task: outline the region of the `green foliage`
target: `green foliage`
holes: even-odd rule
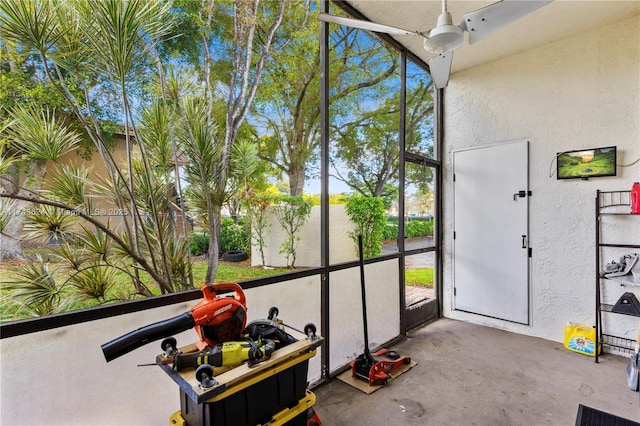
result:
[[[16,201],[3,198],[0,198],[0,233],[4,232],[5,228],[9,225],[14,215],[16,210],[15,205],[16,207]]]
[[[397,100],[389,100],[379,105],[377,110],[369,113],[361,111],[359,119],[345,126],[340,132],[340,141],[336,144],[335,153],[336,158],[342,163],[344,171],[336,167],[335,172],[338,179],[345,183],[359,194],[372,197],[391,197],[396,198],[399,166],[399,146],[397,140],[397,134],[399,126],[399,115],[397,109],[391,105],[397,104]]]
[[[173,277],[170,271],[186,269],[172,262],[172,255],[180,253],[181,242],[168,218],[170,183],[156,172],[146,156],[145,137],[139,137],[139,159],[132,159],[131,134],[138,136],[137,125],[150,117],[134,116],[130,100],[134,95],[140,99],[141,82],[159,76],[153,72],[139,72],[152,62],[154,45],[169,32],[173,24],[170,2],[156,1],[61,2],[16,0],[0,3],[0,36],[7,55],[0,66],[8,68],[29,87],[38,87],[39,79],[47,80],[46,87],[55,90],[63,115],[55,115],[51,106],[59,107],[50,99],[44,98],[40,109],[18,104],[10,112],[14,122],[6,132],[12,148],[26,157],[32,164],[56,159],[79,143],[82,134],[89,136],[107,171],[101,183],[93,182],[89,192],[84,184],[87,177],[73,170],[59,170],[58,178],[46,192],[31,187],[38,203],[49,206],[40,209],[41,213],[30,218],[32,232],[54,236],[63,243],[55,249],[57,257],[68,260],[67,272],[84,283],[77,286],[81,293],[104,300],[112,267],[126,271],[134,284],[136,294],[148,296],[152,293],[138,278],[138,268],[146,269],[164,292],[175,292],[174,279],[182,280],[183,276]],[[128,169],[124,169],[106,150],[109,144],[103,112],[112,104],[117,105],[118,118],[126,129]],[[122,225],[118,230],[96,218],[86,200],[93,195],[107,195],[121,215]],[[108,253],[92,251],[91,245],[81,245],[98,228],[117,244]],[[71,219],[84,219],[81,226]],[[105,92],[117,96],[109,98],[104,97]],[[33,180],[43,180],[42,172]]]
[[[74,149],[81,139],[79,134],[70,130],[64,125],[63,120],[56,117],[55,111],[47,110],[41,110],[35,106],[29,107],[20,106],[10,110],[10,116],[14,120],[12,125],[7,128],[7,136],[11,141],[11,147],[15,149],[21,154],[34,161],[56,161],[64,154]]]
[[[30,212],[27,218],[28,220],[25,226],[25,233],[28,238],[39,239],[44,242],[53,241],[57,241],[64,238],[72,238],[72,236],[77,230],[78,218],[67,211],[54,207],[45,205],[40,207],[34,207]]]
[[[286,255],[288,267],[293,268],[295,267],[297,245],[300,239],[297,234],[300,229],[306,222],[310,215],[312,205],[310,201],[298,196],[281,196],[272,204],[272,210],[278,221],[287,234],[287,239],[282,243],[280,253]]]
[[[355,244],[358,255],[358,236],[362,236],[363,242],[363,254],[366,258],[380,255],[382,251],[382,245],[384,228],[386,219],[383,199],[376,197],[352,196],[347,201],[345,208],[346,212],[350,219],[356,226],[356,230],[349,233]]]
[[[221,224],[221,251],[223,252],[233,250],[249,251],[249,237],[247,233],[247,228],[240,221],[237,225],[232,218],[227,217],[222,219]]]
[[[405,223],[405,237],[407,238],[425,236],[433,236],[433,221],[412,220],[412,221]]]
[[[249,237],[246,226],[240,220],[237,225],[233,218],[226,217],[221,220],[221,252],[236,250],[249,251]],[[199,256],[208,253],[210,237],[208,233],[193,233],[190,238],[190,250],[192,255]]]
[[[0,46],[0,104],[8,110],[18,105],[38,104],[41,108],[62,109],[64,105],[63,97],[56,91],[50,82],[42,78],[41,69],[32,56],[20,55],[18,51],[3,42]],[[0,117],[6,112],[0,109]],[[81,96],[76,90],[76,95]]]
[[[190,250],[191,254],[195,256],[199,256],[207,253],[209,246],[209,235],[205,233],[198,233],[190,235]]]
[[[289,186],[284,192],[294,196],[303,196],[304,181],[308,171],[308,165],[318,158],[319,153],[320,105],[320,76],[318,35],[320,30],[320,21],[312,17],[319,6],[318,1],[296,2],[288,1],[287,6],[287,15],[279,31],[279,48],[274,50],[271,60],[266,69],[262,84],[256,96],[255,109],[266,122],[270,135],[261,137],[261,156],[265,161],[270,163],[278,175],[284,174]]]
[[[125,297],[125,290],[114,295],[113,272],[133,286],[130,297],[183,290],[192,266],[185,258],[188,249],[195,254],[208,253],[215,226],[220,223],[222,250],[249,250],[249,221],[255,244],[264,245],[264,208],[247,206],[247,223],[220,218],[220,209],[238,197],[239,189],[258,182],[250,173],[271,161],[275,169],[259,171],[262,175],[277,169],[289,176],[290,194],[301,194],[304,180],[312,171],[305,169],[318,155],[320,122],[319,21],[314,17],[320,2],[260,2],[257,17],[244,8],[251,2],[175,0],[101,1],[0,0],[0,106],[12,107],[37,103],[50,112],[37,117],[41,121],[70,122],[78,135],[93,143],[94,160],[104,160],[107,172],[101,193],[88,179],[88,171],[75,168],[60,169],[51,184],[37,194],[81,211],[91,211],[91,197],[107,194],[118,211],[128,211],[115,226],[102,229],[67,210],[48,205],[30,219],[29,232],[61,241],[51,256],[65,261],[60,270],[74,279],[66,281],[66,290],[100,303]],[[398,81],[398,53],[375,40],[355,40],[353,35],[367,33],[337,26],[330,68],[336,87],[332,89],[332,106],[343,126],[351,117],[354,105],[364,105]],[[185,180],[190,184],[189,211],[210,226],[207,233],[193,235],[189,244],[176,234],[168,206],[176,203],[177,178],[171,169],[176,160],[184,161]],[[313,201],[283,197],[272,205],[289,237],[281,248],[289,266],[294,268],[299,229],[307,221]],[[369,158],[397,139],[397,102],[376,105],[378,117],[368,117],[368,130],[357,134],[358,123],[349,136],[355,141],[371,140]],[[132,170],[109,160],[108,148],[114,123],[105,121],[105,110],[125,122],[128,136],[134,133],[140,159],[131,158]],[[56,134],[50,127],[44,145],[20,142],[21,135],[42,136],[41,124],[12,134],[13,147],[37,160],[58,157],[66,145],[60,136],[58,146],[51,143]],[[191,63],[193,71],[184,77],[193,85],[182,86],[168,78],[163,87],[167,97],[149,105],[145,82],[163,79],[154,66],[171,65],[182,71]],[[260,146],[262,165],[256,165],[257,145],[252,142],[263,128],[274,129]],[[287,8],[286,18],[271,43],[270,28],[278,28],[280,5]],[[44,311],[58,311],[65,306],[55,300],[51,303],[33,303]],[[4,228],[12,205],[0,203],[0,230]],[[260,128],[239,124],[262,114]],[[360,231],[368,242],[382,226],[373,230]],[[388,183],[380,191],[397,200]],[[264,68],[265,79],[256,94],[254,89]],[[346,156],[356,156],[364,150],[361,143]],[[250,111],[253,93],[259,105]],[[388,153],[395,165],[397,151]],[[407,105],[416,105],[410,92]],[[142,108],[134,112],[131,103]],[[406,136],[408,143],[418,138]]]
[[[78,290],[77,294],[84,298],[97,300],[101,302],[105,302],[108,291],[115,285],[115,276],[118,270],[105,265],[92,265],[94,266],[79,271],[70,277],[69,282],[72,285]]]
[[[171,275],[174,287],[177,290],[186,290],[192,288],[192,271],[193,265],[188,256],[187,253],[190,248],[186,239],[180,238],[168,238],[166,246],[166,257],[168,261]]]
[[[257,245],[261,258],[262,266],[266,266],[265,262],[264,249],[266,242],[265,240],[268,233],[270,224],[267,220],[267,209],[274,201],[274,196],[267,194],[256,194],[248,187],[242,194],[243,205],[246,211],[249,222],[248,226],[251,240],[253,244]]]
[[[419,268],[417,269],[410,269],[405,271],[405,284],[411,286],[420,286],[432,288],[434,285],[434,268]]]
[[[420,217],[412,218],[411,221],[405,222],[405,238],[428,236],[433,236],[433,220],[431,219]],[[397,217],[387,219],[384,229],[383,236],[383,240],[396,240],[398,236],[398,222]]]
[[[21,305],[14,309],[18,311],[22,311],[22,315],[29,316],[37,316],[53,314],[67,311],[73,304],[73,298],[62,297],[62,292],[63,284],[59,284],[57,279],[58,269],[52,268],[39,254],[34,262],[30,262],[25,265],[14,273],[11,279],[2,282],[2,286],[3,290],[10,291],[12,299],[20,301]]]
[[[69,205],[81,210],[92,210],[92,206],[91,197],[87,195],[89,173],[88,169],[73,164],[72,165],[55,163],[54,170],[50,180],[49,178],[45,185],[45,193],[56,199],[63,201]]]
[[[383,231],[383,240],[397,240],[398,234],[398,225],[397,221],[393,222],[394,221],[388,221],[385,225]]]
[[[0,265],[0,277],[2,277],[2,286],[0,292],[0,322],[69,311],[74,309],[91,307],[101,303],[94,299],[79,296],[74,287],[65,283],[64,274],[57,270],[63,265],[59,263],[54,267],[40,257],[36,256],[34,261],[17,268],[8,268],[4,265]],[[249,268],[232,264],[222,264],[218,270],[217,281],[224,282],[235,282],[290,272],[287,268]],[[130,284],[130,276],[124,271],[118,269],[113,278],[114,283],[110,290],[109,301],[127,300],[135,290]],[[207,267],[207,261],[200,260],[193,263],[193,273],[194,281],[198,287],[204,283]],[[144,282],[150,279],[148,274],[141,272],[140,276]],[[155,294],[159,294],[159,289],[153,289]]]
[[[30,220],[29,231],[44,237],[53,235],[59,243],[52,255],[66,263],[61,268],[71,277],[65,286],[84,298],[100,299],[100,303],[126,296],[126,292],[111,294],[111,276],[116,269],[131,279],[134,289],[129,296],[150,296],[158,287],[162,293],[184,290],[192,267],[186,256],[191,247],[179,234],[173,218],[178,207],[176,159],[182,160],[192,195],[181,199],[193,202],[188,209],[205,222],[212,239],[218,225],[222,226],[223,249],[248,249],[247,233],[241,224],[221,224],[220,210],[244,187],[257,167],[258,146],[253,142],[253,129],[243,125],[268,58],[273,34],[281,22],[286,1],[259,3],[257,13],[251,9],[251,2],[178,1],[174,10],[173,3],[161,0],[92,2],[88,1],[53,2],[46,0],[0,1],[0,100],[12,110],[0,111],[0,128],[3,132],[0,171],[18,167],[16,163],[5,165],[4,133],[10,140],[11,153],[29,156],[32,163],[56,158],[85,136],[94,143],[94,159],[103,161],[107,175],[91,183],[86,172],[75,168],[61,169],[45,190],[30,188],[42,207]],[[182,37],[181,46],[188,46],[198,68],[184,79],[194,83],[190,88],[166,77],[163,66],[184,66],[180,55],[174,56],[170,44],[161,46],[166,36],[179,38],[174,18],[179,16],[190,37]],[[104,132],[104,110],[117,110],[119,133],[125,128],[126,162],[108,152],[110,132]],[[210,251],[207,282],[212,282],[217,269],[218,239],[204,241],[204,235],[191,245]],[[118,224],[105,223],[88,202],[97,195],[107,202],[109,211],[121,212]],[[6,226],[8,203],[0,205],[0,228]],[[31,114],[30,101],[41,102],[45,113]],[[163,97],[149,102],[150,88]],[[142,85],[151,81],[164,83],[153,88]],[[151,283],[143,283],[139,277],[149,274]],[[216,89],[227,86],[229,98]],[[280,42],[288,43],[287,37],[279,37]],[[33,181],[44,181],[38,174]],[[65,135],[56,128],[69,130]]]
[[[405,127],[405,150],[415,153],[420,153],[429,157],[433,157],[434,133],[434,102],[433,97],[434,91],[432,81],[428,72],[410,61],[407,62],[407,80],[411,82],[411,87],[407,87],[407,99]],[[420,185],[421,182],[427,183],[425,180],[418,181],[410,176],[411,172],[407,170],[407,179],[412,181],[416,185]],[[431,176],[428,182],[432,182]]]

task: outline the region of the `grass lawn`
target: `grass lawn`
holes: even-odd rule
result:
[[[405,284],[409,286],[417,286],[433,288],[434,284],[434,268],[418,268],[416,269],[410,269],[406,270],[405,275]]]
[[[0,321],[5,321],[31,317],[35,315],[24,308],[15,297],[11,297],[6,283],[15,280],[18,276],[14,271],[19,268],[21,264],[0,264]],[[261,267],[251,267],[250,260],[242,262],[230,262],[220,261],[216,278],[216,282],[235,282],[278,274],[292,272],[287,268],[273,268],[265,269]],[[134,292],[134,288],[129,277],[124,272],[118,272],[114,279],[115,283],[108,293],[108,303],[113,303],[131,299]],[[88,308],[100,305],[100,301],[94,299],[80,298],[74,298],[75,288],[68,284],[60,292],[60,299],[73,302],[64,310],[74,310]],[[195,289],[205,284],[205,278],[207,267],[207,259],[196,259],[193,263],[193,280]],[[149,288],[154,295],[161,295],[160,290],[146,272],[140,271],[140,278]],[[68,277],[59,272],[56,276],[56,285],[61,285]],[[53,272],[58,265],[51,263],[50,268]],[[141,296],[133,296],[134,299]]]
[[[250,260],[240,262],[230,262],[220,261],[216,278],[216,282],[235,282],[291,272],[289,268],[272,268],[252,267]],[[4,321],[30,317],[35,315],[22,307],[17,298],[10,296],[10,292],[3,283],[18,278],[14,270],[20,267],[20,264],[5,265],[0,263],[0,321]],[[122,272],[115,275],[115,283],[108,293],[108,303],[114,303],[139,297],[134,295],[134,289],[129,277]],[[76,297],[77,289],[68,284],[60,293],[60,299],[72,302],[64,310],[74,310],[92,307],[102,304],[99,300]],[[411,286],[434,287],[434,271],[431,267],[406,270],[406,285]],[[196,259],[193,264],[193,280],[195,288],[200,288],[205,282],[207,259]],[[154,295],[161,295],[160,290],[143,270],[140,274],[141,281],[147,284]],[[59,286],[68,277],[59,272],[56,278],[56,282]],[[51,263],[50,268],[55,271],[57,265]]]

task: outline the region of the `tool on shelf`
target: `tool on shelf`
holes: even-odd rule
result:
[[[622,294],[612,308],[610,312],[618,313],[635,316],[640,316],[640,302],[637,298],[634,293],[630,292],[626,292]]]
[[[255,341],[248,339],[244,341],[228,342],[219,344],[213,347],[208,347],[198,352],[192,353],[185,353],[177,352],[172,359],[173,369],[179,371],[190,368],[197,368],[201,365],[208,364],[214,367],[220,367],[225,366],[232,367],[240,365],[244,362],[254,365],[269,358],[275,349],[275,340],[261,340]]]

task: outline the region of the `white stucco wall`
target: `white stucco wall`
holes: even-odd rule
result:
[[[25,335],[0,340],[1,360],[0,425],[138,425],[167,424],[170,415],[180,409],[178,386],[159,367],[136,367],[142,363],[152,363],[160,352],[159,342],[144,346],[109,363],[105,362],[100,346],[114,338],[148,324],[173,317],[186,311],[192,304],[186,303]],[[176,335],[179,345],[191,343],[196,340],[193,330]]]
[[[160,350],[160,342],[150,343],[108,363],[104,359],[100,345],[140,327],[182,314],[198,301],[193,301],[104,319],[0,340],[0,425],[167,425],[170,415],[180,409],[178,386],[159,367],[137,367],[138,364],[153,363]],[[265,318],[271,306],[279,307],[279,318],[292,327],[302,330],[309,321],[315,324],[320,335],[324,335],[320,322],[321,276],[313,276],[245,290],[248,321]],[[334,369],[346,364],[356,355],[364,351],[359,268],[350,268],[331,273],[331,361]],[[370,347],[376,347],[398,336],[399,327],[398,260],[391,260],[366,266],[368,318]],[[319,351],[309,362],[308,381],[314,383],[321,378],[321,357]],[[179,347],[197,341],[195,332],[190,330],[176,335]]]
[[[180,409],[179,386],[157,366],[137,367],[138,364],[153,363],[161,350],[159,341],[150,343],[108,363],[106,363],[100,345],[140,327],[173,317],[186,311],[198,301],[193,301],[104,319],[0,340],[0,425],[168,425],[170,415]],[[245,290],[248,321],[265,318],[271,305],[279,307],[281,320],[301,330],[307,322],[314,322],[320,334],[320,277],[311,277],[281,283],[271,286]],[[321,378],[320,350],[309,362],[308,380],[313,383]],[[176,335],[180,347],[197,341],[195,332],[190,330]]]
[[[640,159],[640,16],[616,24],[604,27],[454,74],[445,93],[444,213],[444,316],[559,341],[563,341],[563,325],[569,321],[593,326],[595,319],[595,236],[594,201],[596,190],[630,190],[633,182],[640,180],[640,164],[618,168],[616,177],[560,181],[549,175],[556,153],[567,150],[614,145],[618,146],[618,164],[626,165]],[[452,279],[452,232],[453,214],[452,153],[457,150],[519,139],[530,139],[530,188],[533,192],[530,202],[530,247],[534,248],[530,265],[531,325],[525,326],[453,310]],[[613,321],[622,332],[634,339],[638,324],[637,318],[618,316]],[[640,238],[639,220],[614,225],[625,235]],[[618,259],[618,253],[611,253],[606,261]],[[613,288],[616,298],[626,290]],[[473,47],[482,49],[482,42]]]
[[[330,365],[333,371],[340,368],[364,352],[364,331],[362,311],[362,301],[360,268],[350,268],[330,273],[330,298],[329,302],[330,324]],[[399,309],[400,311],[398,259],[383,261],[365,266],[365,287],[369,349],[373,349],[398,336],[400,328]]]
[[[344,205],[338,204],[329,206],[329,219],[331,232],[330,243],[330,263],[334,264],[357,259],[354,241],[347,235],[356,228],[346,214]],[[300,239],[297,245],[295,267],[319,267],[321,260],[320,240],[321,224],[321,206],[313,206],[308,220],[301,228],[297,235]],[[264,256],[266,265],[276,267],[287,267],[286,255],[280,253],[282,243],[287,240],[287,235],[275,216],[268,211],[267,216],[268,226],[265,238]],[[260,253],[258,245],[254,244],[252,248],[252,266],[257,266],[262,264]]]

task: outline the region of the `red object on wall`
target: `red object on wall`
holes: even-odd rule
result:
[[[635,182],[632,187],[631,192],[631,213],[634,214],[640,214],[640,184],[639,182]]]

